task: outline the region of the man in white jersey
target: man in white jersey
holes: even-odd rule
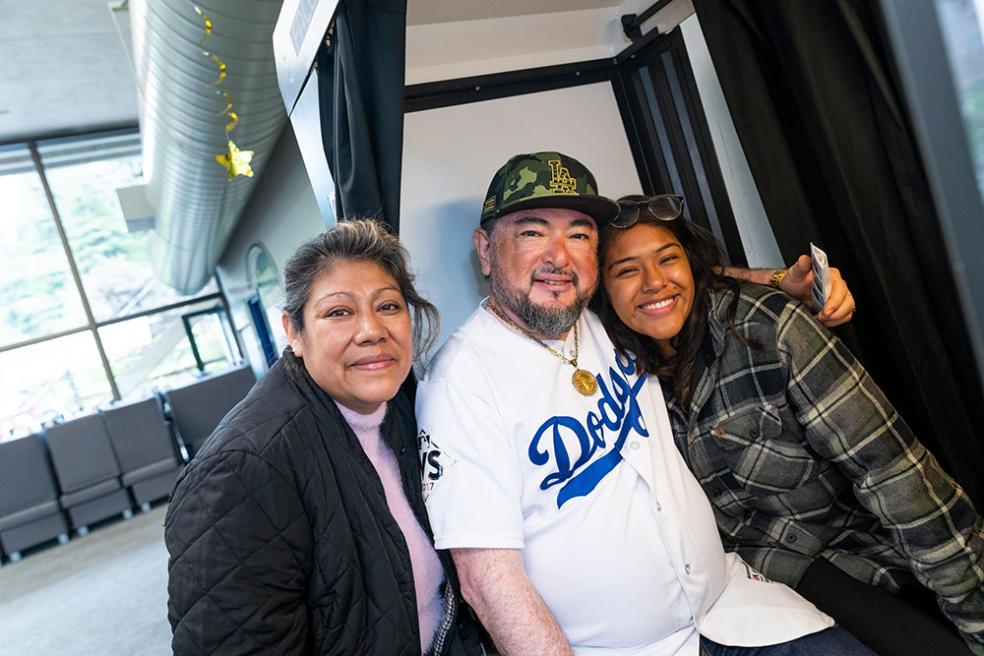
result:
[[[724,554],[709,501],[675,448],[659,384],[636,374],[633,360],[616,353],[598,318],[584,308],[597,284],[597,222],[611,220],[618,212],[617,204],[598,195],[593,175],[576,160],[556,152],[514,156],[493,178],[474,240],[484,274],[491,280],[490,295],[442,349],[419,388],[417,408],[424,473],[424,493],[438,549],[451,549],[461,577],[463,593],[504,655],[566,654],[644,656],[705,653],[712,655],[872,654],[829,618],[784,585],[766,581],[733,554]]]

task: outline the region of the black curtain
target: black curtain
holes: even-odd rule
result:
[[[890,48],[876,3],[859,0],[694,0],[694,5],[741,142],[785,261],[807,251],[809,240],[823,247],[848,281],[859,307],[852,324],[839,332],[917,434],[970,495],[979,509],[984,510],[984,450],[978,428],[984,427],[984,399],[935,210],[890,55]]]
[[[336,188],[336,213],[338,218],[371,217],[384,220],[398,233],[403,137],[406,23],[406,0],[342,0],[337,7],[333,26],[326,38],[327,44],[318,52],[317,67],[322,133],[326,157]]]

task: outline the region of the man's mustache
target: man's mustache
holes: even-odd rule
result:
[[[531,286],[535,281],[536,277],[541,274],[548,274],[569,276],[576,287],[579,283],[579,277],[577,273],[573,271],[554,266],[547,266],[536,269],[531,273],[530,280]]]

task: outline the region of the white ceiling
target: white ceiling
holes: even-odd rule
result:
[[[119,126],[137,121],[136,88],[128,60],[106,0],[46,0],[42,3],[19,0],[0,0],[0,97],[0,143],[35,136]],[[125,38],[129,40],[128,18],[125,12],[119,15]]]
[[[407,20],[409,25],[429,24],[481,19],[540,14],[619,6],[621,0],[408,0]]]

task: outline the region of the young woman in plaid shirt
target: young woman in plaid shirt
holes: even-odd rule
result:
[[[681,216],[683,198],[672,195],[621,198],[622,215],[602,231],[600,256],[603,286],[592,303],[618,348],[636,355],[639,368],[660,379],[670,412],[676,444],[712,502],[724,543],[765,575],[793,586],[880,654],[984,654],[984,526],[964,492],[917,439],[850,351],[814,319],[806,308],[773,288],[740,283],[720,275],[721,251],[713,235]]]

